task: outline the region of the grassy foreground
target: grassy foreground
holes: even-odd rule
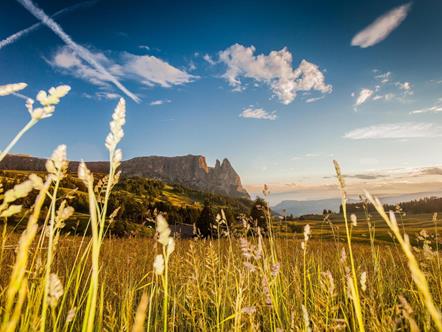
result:
[[[162,214],[156,216],[156,235],[154,239],[110,239],[107,231],[119,209],[110,210],[108,204],[111,192],[118,180],[122,152],[116,147],[122,138],[125,119],[125,101],[121,99],[115,110],[105,144],[109,152],[110,173],[98,183],[83,162],[78,169],[78,177],[87,189],[91,236],[75,237],[63,236],[61,230],[74,212],[60,191],[60,184],[67,172],[66,146],[58,146],[46,165],[48,174],[43,178],[32,174],[24,182],[1,194],[0,217],[4,221],[1,239],[0,264],[0,331],[146,331],[314,331],[356,330],[361,331],[442,331],[440,308],[442,297],[442,284],[437,215],[432,220],[433,228],[420,232],[416,241],[411,242],[397,214],[385,212],[381,203],[366,192],[367,203],[373,204],[380,216],[378,222],[367,215],[363,223],[354,215],[347,215],[345,184],[337,162],[335,166],[342,197],[343,213],[339,226],[330,220],[323,226],[305,224],[300,239],[282,233],[285,225],[274,227],[268,209],[264,209],[268,229],[253,228],[245,216],[243,234],[230,232],[223,213],[213,222],[220,239],[176,240]],[[42,107],[33,108],[33,100],[26,103],[32,119],[0,154],[0,162],[23,134],[39,121],[52,115],[61,97],[68,93],[70,87],[62,86],[41,92],[36,97]],[[9,232],[7,219],[22,212],[19,201],[34,191],[38,193],[32,207],[25,215],[25,230],[20,234]],[[25,84],[14,84],[0,87],[0,96],[24,89]],[[380,221],[392,240],[393,244],[376,238]],[[49,208],[42,213],[45,200],[50,202]],[[356,234],[368,240],[355,242]],[[331,236],[323,236],[328,225]]]
[[[258,239],[208,240],[178,240],[169,264],[169,305],[167,317],[168,329],[212,331],[277,330],[291,331],[306,330],[307,323],[316,331],[358,330],[348,283],[349,264],[345,244],[329,241],[309,240],[306,253],[307,305],[303,313],[304,296],[303,281],[303,253],[300,240],[278,239],[274,241],[277,263],[272,263],[269,244],[266,240],[261,259],[256,259]],[[163,281],[152,270],[153,258],[162,251],[153,239],[107,239],[102,244],[99,309],[95,326],[97,330],[130,331],[134,327],[137,308],[143,295],[147,293],[146,322],[143,331],[147,329],[159,331],[163,330]],[[408,270],[407,262],[400,249],[393,245],[359,243],[352,245],[359,281],[365,283],[360,295],[364,325],[368,331],[409,330],[410,323],[420,326],[421,330],[434,330]],[[81,329],[90,268],[89,262],[80,267],[79,260],[90,240],[77,237],[67,237],[61,239],[55,255],[52,270],[59,278],[63,290],[57,305],[51,308],[51,316],[46,325],[47,330],[76,331]],[[30,292],[18,328],[24,331],[34,330],[41,320],[38,290],[43,274],[45,251],[44,246],[39,251],[31,250],[36,261],[29,272]],[[442,296],[441,267],[437,257],[426,258],[421,254],[422,264],[436,302],[441,304]],[[1,273],[1,285],[3,293],[9,281],[10,267],[14,262],[17,236],[12,234],[6,246]]]

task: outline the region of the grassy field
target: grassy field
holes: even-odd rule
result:
[[[0,217],[3,222],[0,253],[0,331],[170,331],[435,331],[442,331],[442,319],[440,311],[442,296],[439,223],[437,216],[407,216],[385,212],[381,203],[368,193],[364,194],[378,212],[367,219],[363,216],[347,215],[345,185],[338,163],[335,167],[343,201],[343,214],[327,220],[307,220],[292,223],[274,222],[267,207],[261,207],[265,219],[261,227],[254,227],[251,219],[244,215],[241,226],[229,226],[223,212],[212,223],[220,238],[209,240],[205,239],[183,240],[174,237],[162,213],[156,215],[156,234],[154,238],[112,238],[108,231],[120,209],[108,205],[112,190],[118,182],[122,155],[117,146],[122,138],[125,119],[125,101],[121,98],[113,115],[105,145],[109,152],[110,168],[108,176],[98,181],[82,162],[78,170],[78,180],[82,183],[90,212],[82,217],[87,219],[90,236],[64,236],[63,228],[75,212],[66,198],[61,184],[67,173],[67,154],[65,145],[58,146],[46,165],[47,174],[30,175],[19,184],[5,191],[0,187]],[[22,135],[39,121],[51,115],[55,106],[70,88],[65,85],[37,94],[41,108],[33,109],[32,103],[26,104],[32,119],[0,154],[0,162]],[[17,232],[8,227],[8,219],[15,215],[22,215],[23,230]],[[0,96],[21,90],[27,84],[0,86]],[[20,202],[31,195],[33,204],[24,214]]]
[[[311,226],[313,237],[317,239],[335,239],[339,241],[346,241],[345,225],[343,216],[338,214],[332,214],[329,221],[325,220],[321,215],[316,218],[310,218],[300,221],[274,222],[275,232],[281,236],[294,236],[298,238],[302,238],[302,233],[301,229],[307,224]],[[435,214],[425,213],[420,214],[413,214],[401,216],[398,213],[398,223],[401,229],[409,235],[413,242],[423,229],[434,236],[442,231],[442,221],[438,219],[433,220]],[[385,221],[377,214],[372,214],[370,218],[370,222],[375,228],[375,236],[378,243],[384,242],[389,243],[394,242],[394,237]],[[352,232],[352,240],[355,242],[369,242],[370,238],[370,232],[369,223],[365,215],[362,213],[356,215],[358,220],[358,227],[355,227]]]
[[[312,223],[312,235],[307,244],[305,266],[306,290],[303,286],[304,270],[304,254],[299,237],[304,234],[284,234],[283,238],[263,239],[262,257],[257,257],[260,238],[231,238],[216,240],[178,240],[169,261],[167,326],[169,330],[232,331],[256,330],[291,331],[306,330],[304,304],[310,327],[316,331],[358,330],[349,288],[349,264],[346,242],[334,240],[332,234],[323,227]],[[133,330],[137,308],[144,293],[148,295],[145,329],[163,331],[164,280],[153,272],[154,257],[162,252],[162,247],[155,239],[141,238],[105,239],[101,247],[99,308],[95,323],[96,330],[125,331]],[[406,259],[398,246],[375,239],[373,246],[365,236],[360,238],[366,241],[352,244],[360,290],[362,313],[366,330],[373,331],[408,330],[412,319],[423,330],[432,330],[431,323],[411,277]],[[50,308],[51,316],[45,325],[47,329],[71,331],[81,330],[91,267],[89,261],[81,261],[81,255],[88,250],[89,238],[67,236],[61,238],[55,253],[51,271],[59,277],[63,292],[56,306]],[[41,320],[38,291],[44,275],[47,240],[31,250],[32,259],[29,271],[29,297],[18,326],[20,330],[33,330]],[[421,252],[417,256],[429,282],[436,304],[442,301],[442,274],[439,255],[426,256]],[[4,247],[0,281],[3,299],[9,282],[10,270],[14,262],[19,234],[9,233]],[[354,234],[364,234],[365,224],[360,223],[352,229]],[[429,234],[434,234],[434,224],[427,223]],[[366,282],[363,288],[360,278],[366,272]]]

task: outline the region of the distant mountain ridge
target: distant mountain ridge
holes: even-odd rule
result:
[[[273,211],[282,214],[288,215],[299,216],[309,214],[322,214],[324,209],[333,211],[334,212],[339,212],[339,208],[341,203],[341,198],[329,198],[331,199],[309,200],[302,201],[300,200],[285,200],[271,207]],[[403,202],[429,197],[442,197],[442,192],[422,192],[418,193],[409,193],[400,195],[386,196],[379,196],[379,198],[383,204],[397,204]],[[348,199],[348,203],[356,203],[360,201],[357,199]]]
[[[238,198],[251,198],[242,185],[240,177],[226,157],[221,163],[218,159],[214,167],[208,167],[205,156],[199,155],[186,155],[174,157],[155,156],[137,157],[121,162],[121,168],[123,176],[138,176],[157,179],[167,182],[176,183],[198,190],[220,194]],[[0,162],[0,170],[39,171],[46,171],[45,167],[46,159],[34,157],[27,155],[17,155],[9,154],[4,160]],[[99,173],[107,173],[109,168],[109,163],[102,161],[85,162],[92,172]],[[69,161],[69,172],[77,172],[79,161]]]

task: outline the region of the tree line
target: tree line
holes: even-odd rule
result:
[[[427,213],[442,212],[442,197],[437,197],[433,196],[409,201],[396,204],[384,204],[384,208],[386,211],[391,210],[400,210],[406,213],[413,214]],[[355,213],[367,211],[371,213],[375,211],[374,207],[370,204],[363,201],[356,203],[351,203],[347,204],[347,213]],[[342,213],[342,204],[340,207],[340,213]]]

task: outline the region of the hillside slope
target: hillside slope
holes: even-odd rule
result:
[[[150,178],[183,185],[190,188],[239,198],[250,198],[249,195],[242,185],[240,177],[234,169],[228,159],[224,159],[221,163],[218,159],[214,167],[209,167],[204,156],[198,155],[185,155],[187,156],[168,157],[158,156],[138,157],[121,162],[121,168],[123,175],[128,177],[139,176]],[[4,160],[0,162],[0,170],[39,171],[45,171],[45,167],[46,159],[34,157],[26,155],[17,155],[9,154]],[[98,162],[87,162],[88,168],[95,173],[108,173],[109,162],[96,161]],[[69,162],[69,170],[75,174],[79,164],[78,160]]]

